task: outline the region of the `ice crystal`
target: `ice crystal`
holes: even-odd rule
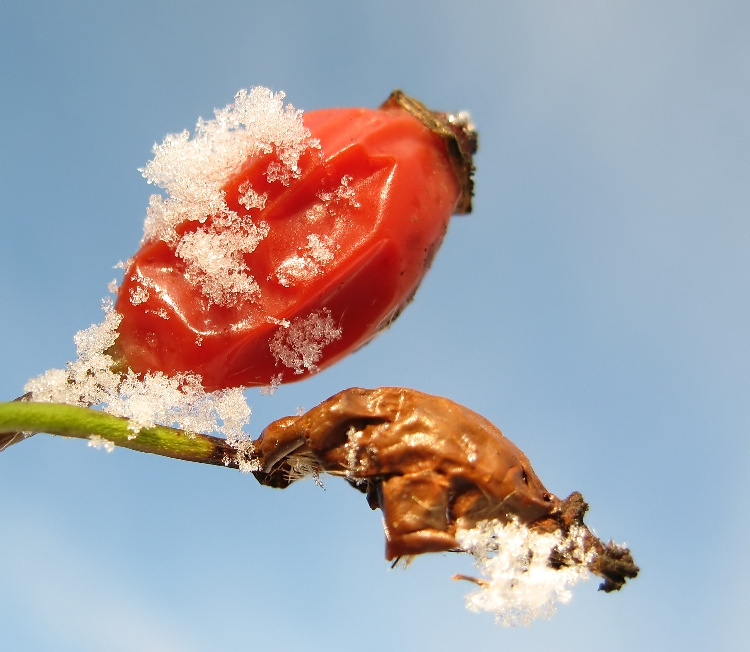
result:
[[[345,473],[348,478],[354,478],[357,472],[363,468],[361,457],[363,446],[364,433],[353,426],[347,431],[347,441],[344,447],[346,454],[346,468]]]
[[[111,453],[115,447],[115,443],[104,438],[99,435],[91,435],[89,438],[88,446],[99,449],[104,449],[107,453]]]
[[[319,192],[318,197],[327,205],[331,203],[347,202],[354,207],[359,207],[360,205],[356,200],[356,194],[354,189],[349,185],[353,179],[351,175],[346,175],[341,178],[340,186],[332,192]]]
[[[277,279],[282,286],[288,287],[299,281],[307,280],[323,271],[325,265],[333,260],[334,256],[335,245],[330,237],[310,233],[307,237],[307,245],[300,255],[293,255],[278,265],[276,272]]]
[[[113,360],[105,351],[114,343],[117,336],[116,330],[121,318],[108,304],[105,308],[105,318],[104,322],[77,333],[74,338],[78,356],[76,361],[68,364],[65,370],[52,369],[37,378],[30,380],[25,387],[25,392],[32,392],[35,401],[63,403],[84,406],[103,403],[110,396],[116,394],[120,380],[119,376],[111,371]]]
[[[271,378],[271,383],[268,385],[260,388],[260,394],[269,396],[274,394],[280,386],[282,382],[283,378],[283,373],[278,373]]]
[[[213,303],[224,306],[234,305],[236,296],[256,295],[260,293],[259,285],[250,272],[245,260],[245,255],[252,253],[260,242],[269,232],[268,223],[262,222],[257,225],[247,218],[239,219],[234,215],[223,220],[212,222],[211,228],[200,229],[183,235],[177,245],[175,251],[187,264],[186,277],[196,287]]]

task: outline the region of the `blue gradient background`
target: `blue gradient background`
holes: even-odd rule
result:
[[[283,91],[298,108],[378,104],[396,86],[438,109],[470,109],[481,133],[474,214],[454,219],[447,239],[415,301],[388,333],[331,370],[265,398],[251,391],[254,436],[269,421],[316,403],[346,386],[403,385],[450,397],[487,416],[524,450],[549,488],[560,496],[579,489],[593,506],[587,520],[601,536],[628,543],[643,573],[620,594],[597,594],[595,581],[576,587],[573,602],[531,628],[505,629],[463,607],[468,585],[449,581],[453,572],[470,572],[469,560],[452,555],[419,558],[407,571],[388,569],[380,520],[345,483],[329,478],[324,492],[308,481],[281,492],[258,486],[251,476],[119,450],[109,455],[76,441],[40,436],[0,454],[0,648],[14,651],[391,650],[742,650],[748,644],[747,587],[750,580],[748,508],[748,282],[750,135],[750,4],[738,1],[497,0],[341,2],[50,2],[4,0],[0,6],[0,306],[0,398],[16,398],[27,379],[74,357],[73,333],[101,320],[100,304],[117,263],[135,252],[151,190],[138,173],[154,143],[228,103],[239,88],[260,85]]]

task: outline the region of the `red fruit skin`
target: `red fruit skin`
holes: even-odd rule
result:
[[[286,185],[268,182],[265,173],[275,154],[249,159],[240,171],[224,185],[228,207],[242,216],[250,213],[239,203],[240,189],[248,180],[256,192],[269,195],[264,208],[250,212],[254,223],[267,222],[271,231],[244,260],[261,289],[260,295],[239,296],[230,308],[209,302],[187,278],[185,262],[163,241],[146,242],[131,261],[114,307],[122,317],[112,354],[118,362],[136,372],[199,373],[207,392],[230,387],[268,385],[283,372],[282,382],[297,380],[330,365],[367,342],[392,321],[414,294],[441,242],[461,194],[444,140],[399,106],[385,109],[331,109],[305,113],[303,120],[322,150],[308,150],[300,159],[301,176]],[[271,342],[282,319],[292,323],[325,308],[342,336],[323,347],[314,367],[295,372],[271,352]],[[313,274],[282,285],[279,266],[305,250],[310,235],[325,239],[334,257]],[[344,177],[350,177],[356,205],[346,200],[331,203],[332,210],[319,210],[312,219],[309,210],[320,204],[319,193],[334,193]],[[148,298],[135,306],[130,297],[141,285],[147,289]],[[181,226],[184,233],[199,227],[195,222]]]

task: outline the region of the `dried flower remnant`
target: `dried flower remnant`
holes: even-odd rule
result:
[[[382,388],[371,390],[353,388],[339,393],[300,417],[289,417],[269,424],[255,444],[264,475],[258,474],[260,481],[277,486],[285,485],[286,464],[293,462],[295,456],[311,452],[319,461],[321,471],[346,477],[366,493],[371,505],[383,509],[386,529],[386,558],[391,559],[404,555],[458,548],[455,533],[457,526],[472,527],[479,521],[513,514],[526,524],[555,512],[559,501],[543,487],[523,453],[491,424],[475,413],[449,400],[402,388]]]
[[[555,602],[569,599],[568,587],[591,572],[605,579],[600,588],[606,591],[616,590],[639,572],[626,548],[602,543],[582,522],[587,507],[579,493],[562,500],[550,493],[535,474],[526,456],[489,421],[453,401],[404,388],[352,389],[342,391],[301,416],[281,419],[268,425],[254,444],[260,470],[254,473],[261,484],[283,489],[300,477],[300,468],[344,477],[366,495],[370,507],[383,510],[387,560],[430,552],[461,550],[474,554],[481,571],[491,576],[489,580],[457,576],[479,584],[479,595],[472,598],[471,606],[494,611],[500,623],[517,624],[551,614]]]

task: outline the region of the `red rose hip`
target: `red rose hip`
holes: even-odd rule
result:
[[[473,158],[477,138],[467,117],[437,114],[397,91],[378,109],[328,109],[303,114],[302,143],[279,143],[280,138],[257,139],[248,157],[213,167],[204,184],[219,189],[205,201],[200,178],[189,188],[184,181],[208,154],[221,159],[224,133],[212,123],[198,123],[220,131],[199,153],[185,149],[188,164],[176,172],[166,164],[152,175],[174,195],[168,199],[152,198],[150,230],[137,254],[129,261],[114,309],[121,315],[118,338],[111,352],[119,365],[137,372],[198,373],[206,390],[293,381],[328,366],[368,341],[397,316],[416,290],[444,236],[451,214],[471,211]],[[193,143],[185,134],[169,138],[160,148],[188,148]],[[231,119],[233,115],[217,113],[217,121]]]

